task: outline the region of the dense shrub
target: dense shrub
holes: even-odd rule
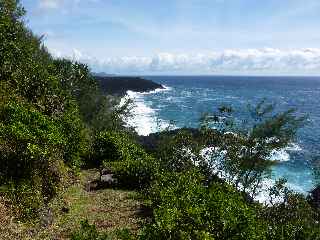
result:
[[[1,154],[0,169],[2,178],[15,179],[30,177],[32,170],[37,169],[42,169],[46,170],[50,162],[56,156],[63,152],[66,145],[66,140],[64,136],[63,130],[59,124],[53,120],[37,111],[31,106],[27,104],[9,102],[0,109],[0,142]]]
[[[319,222],[320,218],[320,214],[319,209],[313,209],[306,200],[306,198],[302,195],[294,193],[289,191],[284,198],[282,202],[276,203],[269,207],[264,207],[259,211],[258,211],[261,215],[260,216],[266,223],[268,227],[267,230],[267,235],[268,239],[294,239],[292,240],[304,239],[308,240],[315,239],[320,239],[320,226]]]
[[[97,138],[94,148],[94,158],[96,162],[106,168],[110,168],[115,174],[120,184],[130,188],[141,188],[149,184],[157,170],[157,162],[150,156],[125,133],[121,132],[101,132]]]
[[[60,81],[60,85],[63,90],[69,93],[75,99],[80,111],[82,118],[85,122],[89,122],[97,111],[98,103],[97,95],[99,94],[98,86],[96,82],[91,75],[87,66],[83,64],[69,60],[65,59],[53,59],[53,66],[50,70],[52,75],[56,76]]]
[[[200,145],[198,141],[196,141],[191,133],[186,130],[181,130],[172,135],[172,134],[164,132],[162,133],[155,152],[155,156],[159,159],[160,167],[168,171],[178,172],[185,171],[194,167],[195,163],[199,161],[199,157],[198,153],[200,149]]]
[[[309,205],[304,196],[290,192],[287,193],[283,201],[276,203],[271,206],[264,206],[257,203],[249,203],[242,194],[229,184],[220,182],[211,182],[208,186],[204,175],[203,177],[196,169],[178,173],[170,172],[163,172],[158,175],[148,191],[148,198],[153,209],[153,222],[145,226],[141,235],[141,239],[275,239],[320,239],[319,210],[313,208]]]
[[[272,167],[276,164],[278,159],[271,161],[271,157],[275,151],[287,147],[290,143],[295,141],[296,134],[298,130],[305,123],[305,117],[299,117],[293,108],[283,112],[276,111],[274,104],[267,104],[264,99],[254,107],[250,106],[245,120],[237,119],[234,114],[234,110],[230,107],[223,106],[219,108],[217,113],[209,114],[205,115],[202,120],[201,127],[204,134],[209,129],[213,127],[220,131],[218,142],[216,137],[208,134],[210,143],[212,137],[212,142],[209,146],[215,149],[207,158],[207,162],[212,166],[212,170],[216,172],[231,184],[237,187],[236,188],[253,197],[257,194],[262,185],[264,179],[271,177]]]
[[[73,233],[71,237],[71,240],[103,240],[112,239],[107,236],[108,235],[99,234],[99,233],[94,225],[89,224],[88,220],[86,220],[81,222],[81,227],[78,231]]]
[[[247,204],[241,195],[230,186],[214,183],[209,186],[203,185],[203,176],[196,171],[187,171],[179,173],[166,173],[160,174],[150,189],[150,198],[154,211],[154,222],[146,227],[142,235],[142,239],[263,239],[263,229],[259,224],[255,215],[254,209]]]
[[[22,217],[26,218],[35,216],[41,206],[53,197],[59,187],[60,181],[65,173],[63,165],[63,153],[67,145],[67,141],[62,128],[55,120],[37,111],[32,105],[28,104],[10,102],[0,107],[0,184],[5,186],[5,192],[15,204]]]
[[[57,121],[61,127],[64,134],[64,140],[66,141],[63,158],[65,162],[68,166],[76,169],[80,167],[84,164],[83,161],[82,156],[86,155],[89,150],[89,145],[88,147],[89,141],[89,137],[86,131],[85,125],[82,120],[77,106],[72,100],[70,102],[65,110],[63,114]]]
[[[123,130],[124,123],[122,119],[122,116],[127,114],[128,104],[124,104],[120,107],[120,98],[118,97],[104,95],[97,82],[91,74],[87,65],[66,59],[53,59],[53,67],[50,68],[50,73],[58,78],[61,88],[62,89],[71,95],[77,104],[81,118],[88,127],[89,127],[95,132],[107,130]]]
[[[71,239],[72,240],[110,240],[114,239],[121,240],[131,240],[135,239],[129,231],[130,230],[124,229],[119,229],[115,231],[112,233],[106,234],[108,233],[99,233],[94,224],[89,224],[88,220],[83,220],[85,221],[81,221],[81,225],[80,229],[72,234]]]
[[[63,97],[60,93],[59,82],[57,77],[50,74],[48,70],[52,65],[52,58],[43,46],[41,42],[41,37],[36,36],[24,26],[23,18],[24,10],[19,4],[17,0],[0,0],[0,81],[6,82],[11,88],[12,92],[26,99],[27,101],[32,102],[37,109],[49,115],[62,113],[63,109]]]
[[[84,157],[90,152],[91,140],[94,132],[92,124],[96,116],[106,116],[100,113],[104,108],[107,112],[109,106],[101,103],[109,103],[101,94],[86,65],[67,60],[53,59],[42,43],[42,37],[35,36],[25,25],[23,17],[25,12],[17,0],[0,0],[0,186],[4,188],[11,200],[17,204],[36,212],[37,207],[46,202],[54,195],[58,188],[60,180],[66,171],[66,166],[76,170],[82,165]],[[120,121],[112,126],[121,125]],[[120,119],[112,117],[116,122]],[[20,195],[20,191],[28,193]],[[101,124],[106,123],[100,119]],[[30,203],[30,207],[26,206]]]

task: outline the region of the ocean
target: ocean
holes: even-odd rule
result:
[[[134,101],[135,105],[132,111],[132,117],[128,120],[128,124],[135,127],[139,134],[144,135],[154,132],[160,131],[169,126],[173,128],[190,127],[198,127],[200,118],[204,113],[216,111],[219,106],[224,105],[232,106],[236,110],[235,117],[239,120],[245,120],[248,116],[248,105],[255,105],[264,99],[269,103],[276,103],[276,111],[284,111],[294,107],[298,116],[308,116],[306,123],[298,132],[296,140],[287,148],[277,152],[273,157],[281,161],[272,170],[272,181],[284,176],[288,181],[288,187],[297,192],[306,193],[311,190],[315,183],[312,167],[312,161],[319,155],[320,149],[320,105],[320,77],[286,77],[220,76],[145,76],[144,78],[163,84],[167,89],[143,93],[128,92],[128,96]]]

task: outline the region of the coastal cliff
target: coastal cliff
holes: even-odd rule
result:
[[[103,92],[107,94],[111,94],[115,95],[124,96],[128,90],[134,91],[137,92],[146,92],[151,91],[157,89],[163,89],[164,87],[160,84],[153,82],[154,81],[144,79],[140,77],[121,77],[116,76],[108,77],[96,76],[93,78],[95,78]]]

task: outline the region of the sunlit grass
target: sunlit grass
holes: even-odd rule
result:
[[[100,175],[97,170],[87,170],[80,173],[79,180],[67,188],[54,199],[50,204],[53,215],[53,221],[51,225],[44,227],[13,223],[5,229],[7,235],[0,235],[0,236],[17,237],[21,239],[69,239],[71,233],[80,228],[80,221],[87,219],[90,224],[95,224],[99,231],[104,232],[111,233],[118,229],[128,229],[135,234],[144,220],[138,217],[136,213],[142,205],[136,192],[117,189],[104,189],[87,192],[85,188],[86,182],[96,178]],[[10,215],[5,218],[2,216],[0,220],[2,220],[1,225],[6,226],[10,223]],[[4,208],[0,208],[0,214],[5,215]]]

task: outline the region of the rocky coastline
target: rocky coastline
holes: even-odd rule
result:
[[[158,89],[164,89],[164,86],[160,84],[154,82],[140,77],[133,77],[111,76],[96,76],[93,78],[95,78],[103,92],[106,94],[116,95],[120,96],[124,96],[128,90],[136,92],[147,92],[152,91]]]

